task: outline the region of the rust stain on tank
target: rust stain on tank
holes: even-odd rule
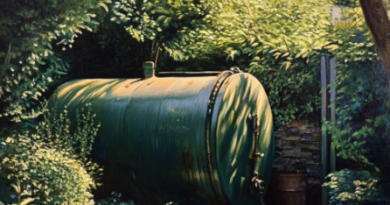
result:
[[[194,163],[193,156],[189,153],[191,152],[182,152],[182,164],[184,165],[185,169],[186,170],[183,170],[186,174],[188,178],[188,180],[191,180],[191,173],[194,173],[193,167]]]
[[[182,155],[182,163],[187,169],[192,170],[193,168],[193,159],[192,155],[188,152],[183,152]]]
[[[231,80],[229,77],[228,79],[226,79],[224,83],[226,86],[230,84]]]
[[[191,80],[187,82],[187,87],[186,88],[190,87],[193,83],[194,81],[195,80]]]

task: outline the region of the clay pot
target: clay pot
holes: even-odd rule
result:
[[[307,174],[287,173],[279,173],[274,175],[274,186],[276,194],[275,203],[277,205],[306,205],[307,180],[308,176]]]

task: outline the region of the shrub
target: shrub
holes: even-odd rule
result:
[[[121,198],[121,194],[119,193],[112,192],[112,197],[109,197],[102,200],[99,200],[97,203],[97,205],[137,205],[133,200],[123,201]]]
[[[44,120],[35,128],[34,132],[17,133],[5,139],[1,139],[0,152],[0,181],[6,189],[1,189],[0,194],[1,198],[7,203],[27,204],[31,202],[42,204],[94,204],[91,189],[96,188],[97,183],[94,178],[102,171],[97,165],[87,160],[86,155],[90,152],[92,139],[96,134],[97,128],[93,122],[94,116],[90,108],[85,113],[79,114],[76,121],[78,123],[74,133],[70,135],[70,123],[65,110],[63,114],[56,118],[52,117],[46,110]],[[78,145],[78,149],[73,147]]]
[[[366,171],[344,169],[337,172],[332,173],[327,176],[328,181],[322,185],[331,189],[329,192],[330,197],[329,204],[332,205],[356,205],[370,203],[368,204],[379,203],[390,203],[389,199],[382,195],[384,193],[378,185],[378,177],[372,176],[370,172]]]

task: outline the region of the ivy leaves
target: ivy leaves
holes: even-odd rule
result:
[[[376,48],[368,29],[364,22],[364,17],[360,8],[344,9],[342,18],[350,20],[339,22],[331,29],[328,39],[334,39],[331,44],[325,47],[328,51],[332,53],[333,57],[337,62],[337,76],[336,83],[338,96],[336,113],[337,119],[336,123],[325,122],[328,130],[333,134],[333,146],[338,152],[338,156],[345,159],[349,159],[363,163],[370,166],[377,166],[372,160],[372,149],[367,145],[381,139],[383,135],[383,124],[374,122],[379,122],[383,119],[388,117],[381,114],[379,110],[383,109],[383,103],[378,103],[385,101],[386,97],[384,88],[383,69],[377,62],[378,58],[376,52]],[[374,104],[378,105],[375,109],[371,107]]]
[[[53,43],[57,46],[62,45],[62,50],[71,49],[76,36],[82,34],[82,30],[92,31],[91,27],[96,23],[92,20],[96,15],[89,12],[96,7],[97,2],[93,0],[89,1],[82,1],[68,0],[64,1],[50,0],[41,1],[37,0],[21,3],[17,1],[5,0],[2,4],[0,15],[1,44],[8,47],[0,47],[0,57],[7,56],[3,62],[0,60],[1,67],[0,90],[0,96],[3,102],[3,110],[0,111],[1,116],[5,117],[11,121],[20,122],[24,119],[28,119],[36,117],[41,111],[37,108],[44,92],[48,89],[48,85],[55,79],[65,74],[70,65],[63,61],[53,51]]]

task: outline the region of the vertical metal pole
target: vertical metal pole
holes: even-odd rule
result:
[[[160,48],[159,47],[160,45],[158,41],[156,40],[158,39],[155,39],[152,44],[152,49],[151,47],[152,52],[151,55],[152,59],[154,56],[154,70],[158,69],[157,68],[157,64],[158,62],[159,52]]]
[[[330,121],[335,122],[335,111],[336,107],[335,103],[336,95],[336,86],[330,86],[330,95],[327,86],[332,83],[336,80],[336,61],[332,59],[328,55],[321,57],[321,91],[322,89],[321,98],[321,105],[322,121]],[[321,170],[322,182],[325,183],[325,177],[331,172],[336,172],[336,158],[335,149],[331,146],[331,137],[327,133],[326,126],[323,125],[321,131],[322,129],[321,158]],[[328,204],[328,192],[327,188],[322,187],[322,204],[324,205]],[[331,105],[330,110],[327,106]]]
[[[327,88],[327,73],[328,75],[327,68],[329,63],[328,59],[330,58],[327,56],[323,56],[321,59],[321,107],[322,121],[325,121],[327,117],[328,98],[327,93],[328,95]],[[324,183],[328,172],[328,143],[326,127],[323,124],[321,130],[322,130],[321,151],[321,175],[322,183]],[[322,188],[322,204],[324,205],[328,204],[328,195],[327,188],[323,187]]]
[[[329,87],[331,92],[330,95],[331,110],[330,112],[331,122],[335,122],[336,118],[336,112],[335,114],[336,106],[335,102],[336,96],[336,86],[334,85]],[[331,146],[330,149],[330,172],[335,172],[336,170],[336,155],[334,146]],[[330,83],[334,83],[336,79],[336,61],[333,59],[331,59],[330,62]],[[334,143],[332,142],[331,142],[332,144]]]

